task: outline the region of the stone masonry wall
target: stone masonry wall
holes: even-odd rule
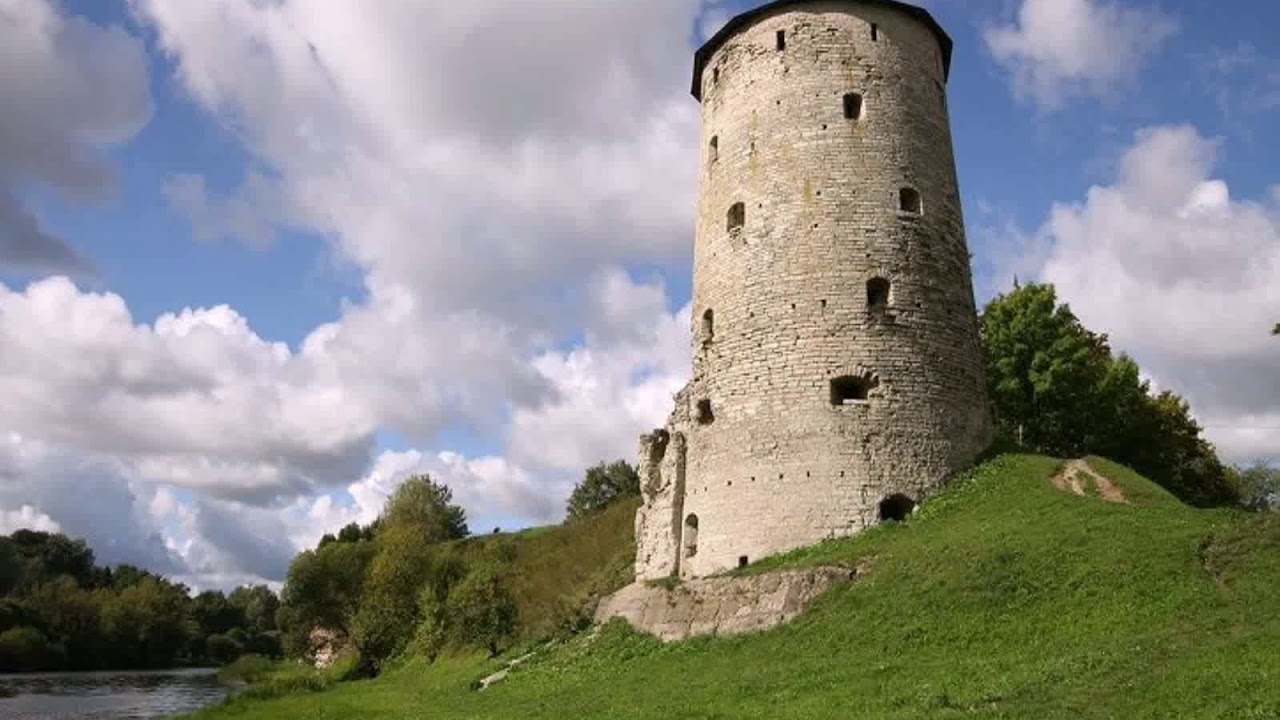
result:
[[[824,538],[851,534],[879,521],[879,503],[895,493],[917,500],[974,459],[989,441],[984,371],[951,142],[940,41],[927,23],[890,5],[865,0],[789,3],[761,16],[719,45],[702,72],[702,161],[694,263],[692,347],[695,371],[663,433],[680,439],[680,453],[647,445],[640,458],[645,502],[637,517],[637,577],[699,577]],[[864,401],[832,404],[832,381],[838,377],[870,389]],[[872,280],[889,282],[887,302],[872,304],[867,285]],[[901,210],[903,188],[919,193],[920,212]],[[846,118],[845,96],[855,92],[862,100],[857,118]],[[785,49],[778,49],[778,32],[785,32]]]
[[[808,570],[782,571],[757,576],[716,578],[688,581],[669,589],[640,583],[634,584],[602,600],[596,611],[595,622],[603,623],[614,617],[622,618],[636,628],[666,641],[682,640],[693,636],[712,635],[733,635],[764,630],[795,618],[817,597],[836,585],[853,581],[855,571],[839,568],[817,568]]]

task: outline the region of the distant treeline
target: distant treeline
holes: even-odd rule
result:
[[[267,586],[242,587],[228,595],[213,590],[192,596],[187,587],[128,564],[110,568],[96,565],[93,551],[83,542],[57,533],[21,530],[0,538],[0,672],[148,668],[224,664],[247,652],[278,657],[282,649],[275,618],[280,601]]]

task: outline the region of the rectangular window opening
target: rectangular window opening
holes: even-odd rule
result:
[[[860,93],[848,93],[843,96],[843,108],[845,119],[859,120],[861,116],[863,107],[863,99]]]
[[[786,46],[786,35],[785,30],[778,30],[776,33],[776,48],[779,52],[785,50]]]
[[[878,25],[875,23],[871,23],[871,38],[873,41],[878,41],[879,34],[878,31]]]

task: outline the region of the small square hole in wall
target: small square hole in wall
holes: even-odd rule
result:
[[[745,223],[745,205],[741,202],[733,204],[727,212],[726,219],[727,230],[731,233],[741,230]]]
[[[858,120],[861,118],[863,107],[863,99],[861,94],[857,93],[846,93],[843,97],[843,108],[845,119]]]
[[[744,555],[745,556],[739,556],[738,561],[738,568],[744,568],[749,565],[749,557]]]
[[[899,208],[901,212],[918,215],[922,214],[922,199],[918,190],[910,187],[902,187],[899,193]]]
[[[712,411],[711,401],[708,399],[700,399],[696,405],[696,414],[695,418],[698,423],[702,425],[708,425],[714,422],[715,417]]]
[[[874,376],[842,376],[830,380],[830,402],[832,406],[854,405],[867,402],[871,391],[878,387],[878,379]]]

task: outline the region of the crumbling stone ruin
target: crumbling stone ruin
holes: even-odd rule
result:
[[[641,437],[640,463],[644,504],[636,518],[638,580],[700,577],[908,514],[919,499],[971,462],[990,440],[984,374],[945,92],[952,44],[927,11],[891,0],[780,0],[735,17],[695,54],[693,92],[702,107],[701,172],[694,263],[692,344],[694,371],[665,427]]]

